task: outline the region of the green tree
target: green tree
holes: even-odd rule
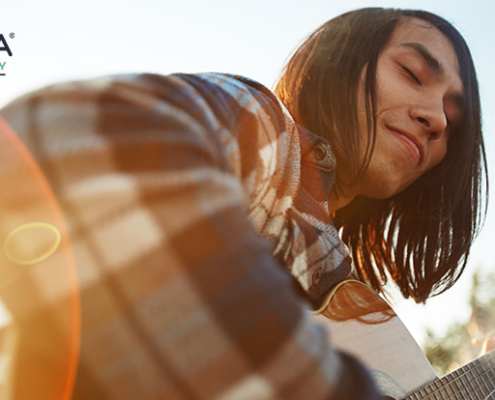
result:
[[[484,340],[495,333],[495,290],[495,273],[483,273],[479,270],[473,274],[471,289],[468,300],[471,307],[471,314],[469,320],[460,323],[456,322],[451,324],[444,335],[435,335],[431,330],[427,330],[427,337],[423,346],[423,350],[438,375],[442,376],[477,357],[479,354]]]

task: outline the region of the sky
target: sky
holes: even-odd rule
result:
[[[137,72],[151,72],[158,73],[218,71],[244,75],[272,87],[289,55],[306,36],[327,20],[344,12],[358,8],[375,6],[424,9],[439,14],[452,22],[462,33],[471,49],[477,70],[481,90],[485,136],[489,167],[495,172],[495,78],[494,74],[495,2],[484,0],[417,0],[413,1],[319,0],[252,0],[248,2],[229,0],[139,0],[121,0],[117,1],[91,0],[24,1],[19,0],[3,3],[0,12],[0,29],[13,53],[12,57],[1,53],[0,60],[5,76],[0,76],[0,107],[21,94],[56,82],[113,74]],[[495,237],[495,209],[492,205],[488,210],[485,227],[474,246],[466,272],[458,283],[448,292],[432,299],[424,307],[397,299],[395,309],[418,342],[424,341],[426,326],[438,333],[443,333],[450,322],[466,320],[468,316],[467,296],[472,273],[478,268],[488,271],[495,269],[492,247]]]

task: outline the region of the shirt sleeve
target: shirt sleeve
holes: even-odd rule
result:
[[[245,135],[240,137],[232,127],[243,123],[253,142],[261,139],[255,113],[250,112],[260,101],[249,88],[234,93],[196,77],[141,75],[55,85],[18,99],[1,112],[33,154],[57,197],[67,223],[77,264],[82,316],[80,359],[74,392],[74,399],[309,399],[377,399],[378,395],[368,374],[358,361],[333,349],[324,329],[311,321],[306,306],[293,290],[289,275],[274,262],[272,244],[257,233],[248,217],[250,201],[259,194],[245,189],[252,185],[269,184],[245,155],[235,150],[241,141],[249,142]],[[277,116],[268,109],[269,118],[277,124]]]

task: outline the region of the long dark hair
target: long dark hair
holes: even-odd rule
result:
[[[275,91],[298,123],[330,141],[338,158],[357,162],[346,162],[346,176],[351,178],[351,183],[358,181],[366,169],[372,156],[376,134],[376,68],[379,55],[400,20],[409,17],[416,17],[431,23],[451,41],[457,55],[464,89],[465,105],[463,122],[449,140],[447,155],[442,162],[400,193],[389,199],[379,200],[358,196],[350,204],[336,212],[333,222],[341,229],[342,239],[351,249],[359,277],[379,291],[390,277],[398,286],[405,297],[411,297],[420,302],[451,287],[465,268],[472,243],[478,232],[486,210],[482,201],[483,188],[488,195],[487,165],[482,135],[479,90],[473,61],[468,47],[461,35],[449,22],[438,16],[425,11],[372,8],[367,8],[346,13],[327,22],[314,32],[296,51],[285,67]],[[361,72],[366,65],[365,100],[368,124],[368,139],[363,159],[359,145],[357,98]],[[336,191],[346,191],[337,171]]]

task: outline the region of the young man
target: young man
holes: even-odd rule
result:
[[[452,284],[462,270],[478,225],[478,196],[484,161],[478,89],[472,60],[462,37],[444,19],[422,12],[366,8],[340,16],[317,30],[296,52],[284,72],[274,94],[253,80],[223,74],[123,76],[52,86],[18,99],[0,112],[31,151],[55,193],[67,222],[78,270],[82,317],[80,354],[73,399],[128,399],[149,398],[172,399],[317,399],[377,399],[377,393],[365,369],[356,360],[333,349],[324,330],[310,321],[307,300],[317,306],[331,287],[353,273],[378,290],[390,276],[405,294],[419,301]],[[39,354],[18,362],[18,372],[23,365],[50,365],[48,346],[39,346]],[[18,306],[10,292],[1,295],[14,317]],[[41,382],[45,393],[59,393],[63,383]],[[14,389],[28,397],[31,389],[19,380]],[[25,290],[26,297],[43,304],[42,296]],[[354,254],[354,272],[349,256]],[[60,322],[58,330],[69,329]]]
[[[480,224],[481,179],[486,166],[481,127],[479,94],[476,75],[468,47],[458,32],[445,20],[425,12],[370,9],[344,15],[323,25],[296,51],[278,85],[276,91],[298,123],[330,141],[337,160],[336,182],[329,202],[330,212],[335,211],[334,223],[342,229],[342,237],[352,250],[359,277],[379,291],[388,277],[392,278],[405,296],[423,302],[432,294],[448,289],[457,279],[465,266],[470,247]],[[397,12],[403,17],[397,26]]]

